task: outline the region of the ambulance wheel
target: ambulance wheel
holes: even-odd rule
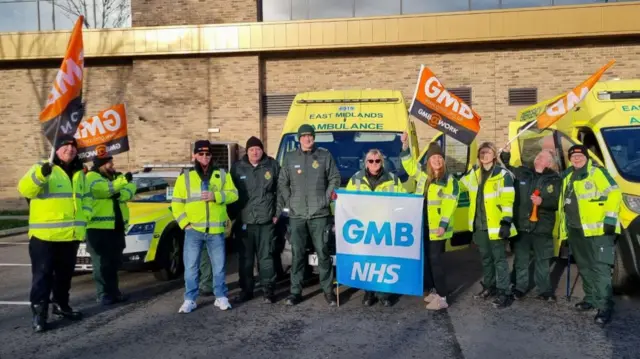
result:
[[[181,277],[184,272],[183,253],[184,234],[177,226],[167,230],[160,240],[158,247],[155,261],[156,263],[156,268],[154,271],[155,278],[160,281],[169,281]]]
[[[628,244],[626,236],[623,234],[618,237],[617,244],[615,250],[614,265],[612,271],[612,285],[614,294],[621,294],[628,293],[633,287],[634,278],[632,276],[626,268],[625,262],[623,256],[626,254],[631,255],[630,251],[634,251]]]

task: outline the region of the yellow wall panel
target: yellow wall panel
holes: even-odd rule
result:
[[[621,34],[640,34],[640,23],[637,19],[640,12],[640,2],[623,2],[619,3],[464,12],[395,16],[355,19],[335,19],[264,23],[179,26],[84,30],[85,57],[134,56],[149,56],[165,54],[178,54],[284,50],[325,49],[350,47],[383,46],[391,47],[407,44],[427,44],[494,41],[547,38],[575,38],[589,36],[611,36]],[[70,31],[49,31],[51,32],[0,33],[0,61],[6,60],[61,58],[64,54],[69,39]]]

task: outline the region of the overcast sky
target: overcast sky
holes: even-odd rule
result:
[[[38,31],[38,6],[36,0],[21,0],[21,2],[10,2],[13,0],[0,0],[0,32],[13,31]],[[54,7],[51,0],[40,0],[40,29],[43,31],[54,30],[54,20],[56,30],[72,28],[77,18],[75,14],[71,20],[62,7],[69,8],[69,3],[73,3],[77,4],[86,3],[88,10],[88,19],[93,28],[94,23],[93,14],[93,8],[94,0],[54,0],[56,5]],[[96,14],[99,18],[102,12],[101,8],[102,0],[97,0]],[[118,1],[130,1],[128,0],[115,0]],[[131,26],[130,20],[127,26]]]

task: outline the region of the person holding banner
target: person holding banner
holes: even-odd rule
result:
[[[121,264],[123,251],[126,246],[125,241],[125,232],[128,226],[129,212],[127,201],[132,199],[137,189],[136,184],[132,182],[132,174],[129,172],[124,175],[115,171],[113,157],[104,153],[93,158],[93,166],[86,176],[90,192],[94,199],[92,207],[92,219],[88,222],[87,237],[87,248],[91,256],[94,269],[93,276],[96,285],[97,301],[103,305],[109,305],[125,301],[129,298],[120,292],[118,285],[118,270]]]
[[[193,152],[194,168],[184,170],[182,174],[177,178],[174,189],[171,208],[173,215],[181,229],[185,230],[184,248],[183,253],[185,272],[185,288],[184,301],[178,313],[189,313],[197,308],[196,302],[199,292],[199,265],[203,245],[206,246],[211,262],[214,279],[215,306],[222,310],[226,310],[231,308],[227,295],[225,267],[225,229],[227,218],[227,210],[226,206],[238,200],[238,192],[229,173],[211,164],[211,146],[209,140],[200,140],[195,143]]]
[[[463,190],[468,190],[470,199],[469,216],[469,228],[473,233],[473,241],[478,247],[482,257],[483,277],[483,290],[473,297],[481,299],[486,299],[496,296],[492,304],[497,308],[504,308],[510,306],[512,302],[509,271],[506,255],[506,240],[518,234],[512,221],[513,217],[513,206],[515,199],[515,191],[512,175],[505,169],[497,164],[497,149],[492,143],[484,142],[478,148],[478,159],[479,165],[475,165],[469,172],[462,177],[460,183]]]
[[[82,162],[77,158],[77,142],[72,135],[59,135],[55,141],[53,162],[43,162],[32,166],[19,182],[17,191],[29,201],[29,254],[31,259],[32,281],[30,296],[32,315],[32,327],[35,332],[41,332],[47,329],[48,310],[50,301],[49,297],[52,293],[53,314],[73,320],[82,319],[82,313],[73,310],[69,304],[69,292],[79,243],[85,239],[87,220],[91,219],[91,197],[86,186]]]
[[[435,143],[430,143],[426,155],[426,165],[424,171],[420,168],[418,163],[409,153],[408,135],[404,133],[401,138],[402,142],[402,150],[400,154],[403,167],[409,176],[416,176],[416,183],[415,194],[424,195],[425,204],[423,211],[426,218],[423,232],[428,235],[428,243],[424,244],[425,258],[429,258],[425,270],[425,287],[430,293],[423,299],[427,304],[425,309],[434,310],[448,309],[448,304],[446,299],[448,292],[442,259],[442,255],[445,251],[446,241],[453,236],[453,216],[458,203],[459,189],[459,182],[447,172],[444,155],[439,145]]]
[[[509,163],[511,157],[509,144],[500,155],[500,159],[507,169],[513,173],[517,182],[515,206],[514,211],[515,224],[518,234],[514,241],[514,270],[516,279],[513,294],[515,299],[522,299],[529,288],[529,268],[531,251],[533,251],[535,268],[534,280],[538,294],[537,298],[546,301],[556,301],[550,278],[550,260],[554,255],[553,233],[561,185],[554,153],[547,149],[541,150],[534,159],[533,168],[523,166],[513,167]]]
[[[572,165],[563,174],[562,191],[559,203],[562,207],[561,215],[560,238],[568,238],[568,243],[583,280],[584,299],[574,306],[580,311],[598,310],[594,320],[596,324],[606,325],[611,319],[613,309],[611,268],[614,264],[615,252],[615,237],[621,233],[618,215],[622,199],[621,190],[605,168],[599,167],[590,160],[586,146],[574,145],[567,151]]]
[[[364,170],[356,172],[350,180],[346,187],[347,191],[376,192],[394,192],[399,193],[406,192],[400,179],[391,173],[385,170],[383,165],[384,161],[384,157],[380,150],[376,149],[370,149],[365,156],[365,166]],[[391,302],[388,293],[365,291],[363,299],[363,305],[368,306],[375,305],[376,299],[380,301],[384,307],[391,307]]]
[[[290,296],[285,300],[285,305],[297,305],[302,299],[302,285],[306,260],[305,255],[308,237],[310,237],[317,254],[321,285],[325,299],[330,306],[337,306],[337,298],[333,289],[334,272],[331,258],[324,233],[328,226],[331,213],[330,205],[334,191],[340,187],[340,174],[331,153],[327,150],[316,146],[315,141],[315,130],[311,125],[303,124],[298,128],[298,138],[301,146],[295,151],[286,153],[278,180],[278,192],[281,197],[277,204],[276,218],[280,216],[286,205],[289,210],[289,222],[291,229],[292,265],[291,270],[291,283]]]

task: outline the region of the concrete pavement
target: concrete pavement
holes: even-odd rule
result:
[[[472,249],[446,255],[449,284],[456,292],[448,311],[433,313],[425,310],[422,298],[402,297],[392,308],[375,307],[363,308],[361,304],[362,292],[348,288],[342,296],[340,308],[328,308],[316,283],[305,289],[305,301],[294,308],[282,305],[287,289],[287,282],[279,284],[279,303],[267,306],[255,300],[223,313],[213,306],[213,298],[198,298],[199,309],[187,315],[177,313],[183,294],[182,281],[159,283],[148,272],[120,273],[123,291],[132,295],[131,302],[106,308],[95,304],[93,283],[90,275],[76,275],[72,289],[72,304],[85,312],[86,317],[82,322],[53,321],[54,330],[39,335],[31,334],[28,301],[30,270],[29,266],[0,266],[0,302],[25,302],[21,305],[0,304],[0,358],[206,358],[337,358],[549,358],[637,358],[637,345],[640,341],[640,302],[637,298],[616,298],[617,308],[613,323],[603,329],[592,324],[594,313],[576,313],[571,309],[579,297],[569,304],[562,298],[554,305],[528,298],[504,310],[493,309],[490,303],[474,301],[471,296],[479,289],[480,266],[477,253]],[[0,264],[29,264],[25,235],[0,244]],[[236,259],[229,259],[229,284],[232,297],[237,291]],[[559,283],[558,296],[564,296],[563,262],[558,262],[554,278]],[[579,280],[576,296],[581,296]]]

